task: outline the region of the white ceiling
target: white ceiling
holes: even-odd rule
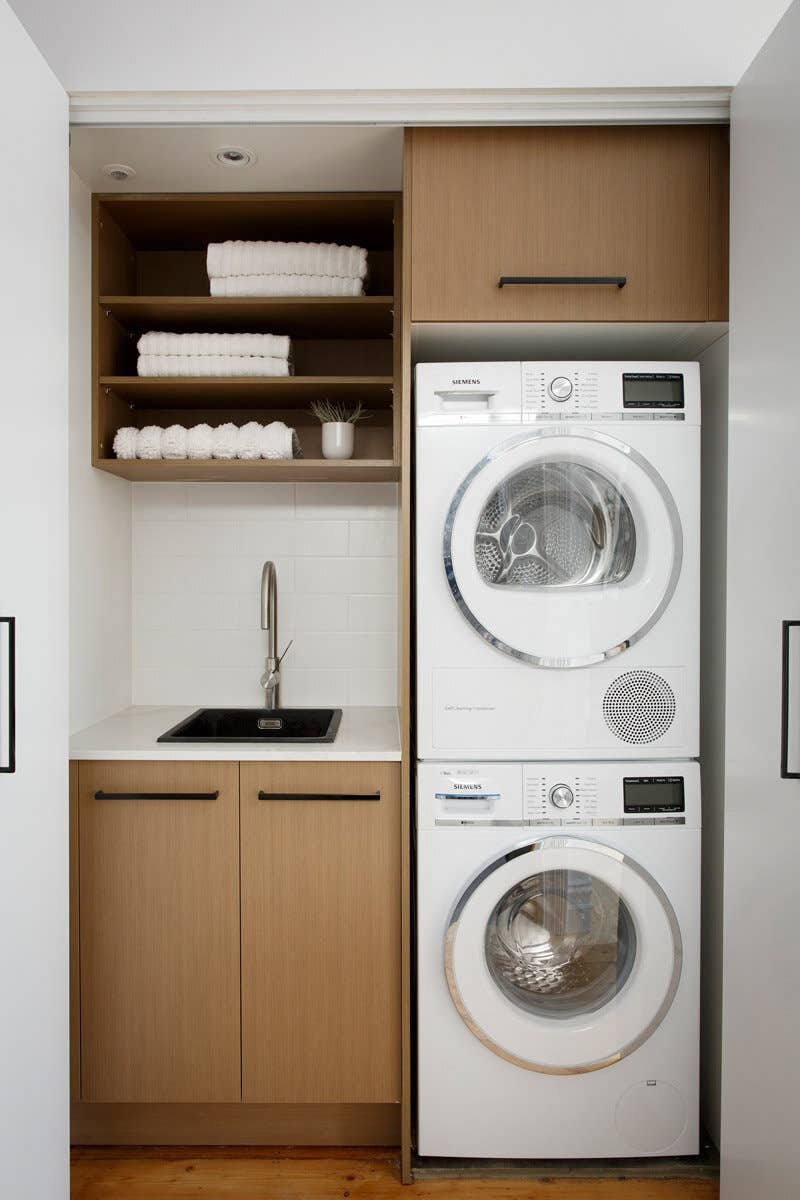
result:
[[[304,125],[301,130],[285,126],[229,126],[117,128],[75,127],[71,134],[70,158],[72,168],[92,191],[344,191],[401,190],[403,130],[399,127]],[[224,167],[211,160],[212,151],[225,146],[241,146],[256,153],[256,163],[245,168]],[[104,164],[124,163],[138,172],[131,180],[117,183],[102,171]]]
[[[502,0],[335,0],[89,0],[9,0],[67,91],[201,91],[341,89],[690,87],[735,85],[786,9],[788,0]]]

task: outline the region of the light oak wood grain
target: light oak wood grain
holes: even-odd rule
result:
[[[136,1146],[141,1154],[144,1146],[201,1146],[208,1147],[231,1146],[282,1146],[288,1143],[298,1146],[393,1146],[399,1143],[400,1108],[397,1103],[373,1104],[250,1104],[245,1103],[213,1104],[176,1104],[78,1103],[71,1106],[71,1141],[78,1146]]]
[[[719,1194],[717,1182],[705,1180],[604,1179],[446,1179],[418,1181],[405,1188],[400,1182],[395,1163],[384,1155],[369,1159],[355,1150],[350,1157],[305,1157],[292,1154],[264,1157],[194,1157],[158,1159],[108,1158],[73,1156],[71,1200],[209,1200],[330,1200],[333,1196],[354,1200],[386,1200],[404,1197],[492,1200],[716,1200]]]
[[[430,128],[411,131],[411,316],[414,321],[515,321],[519,320],[702,321],[709,319],[710,127],[694,126],[548,127],[529,128]],[[500,275],[583,276],[627,275],[627,286],[521,286],[497,288]]]
[[[83,762],[79,768],[81,1023],[81,1092],[83,1100],[103,1102],[234,1101],[240,1100],[240,990],[238,862],[238,765],[234,763],[169,763]],[[112,792],[220,792],[216,800],[146,799],[95,799],[97,789]]]
[[[70,1045],[70,1100],[75,1101],[80,1099],[81,1088],[80,1073],[80,962],[79,949],[80,941],[79,918],[79,856],[78,847],[79,835],[78,814],[79,792],[78,762],[69,762],[69,951]]]
[[[400,1098],[400,809],[399,768],[397,763],[241,763],[242,1015],[243,1100],[251,1103],[357,1103],[398,1102]],[[376,793],[381,800],[313,799],[314,793]],[[258,800],[258,790],[293,794],[294,799]]]

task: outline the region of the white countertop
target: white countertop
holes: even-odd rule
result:
[[[157,742],[158,737],[195,711],[195,707],[132,706],[71,736],[70,743],[70,759],[77,760],[223,761],[399,761],[401,757],[397,708],[386,707],[355,707],[342,709],[342,721],[333,743],[278,744],[263,746],[250,743],[187,743],[183,745]]]

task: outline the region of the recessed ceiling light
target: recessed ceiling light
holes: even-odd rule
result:
[[[103,166],[102,170],[104,174],[117,181],[123,181],[131,178],[135,176],[136,172],[134,168],[128,165],[119,163],[111,163]]]
[[[253,164],[258,160],[255,152],[240,146],[223,146],[212,152],[211,157],[213,162],[226,167],[242,168]]]

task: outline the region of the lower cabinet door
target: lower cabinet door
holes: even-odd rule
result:
[[[81,1046],[81,1099],[90,1102],[228,1102],[240,1100],[240,1012],[238,763],[160,763],[90,762],[79,766]]]
[[[398,763],[327,763],[241,763],[242,885],[242,1031],[243,1100],[250,1102],[303,1103],[383,1103],[400,1101],[400,779]]]

